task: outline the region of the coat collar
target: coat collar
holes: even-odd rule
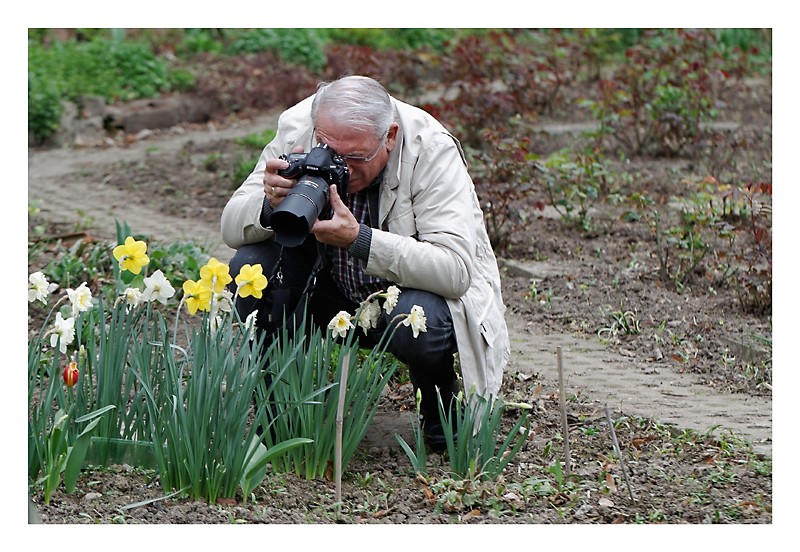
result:
[[[395,203],[397,196],[397,191],[400,181],[400,169],[402,161],[402,153],[404,145],[403,139],[404,135],[402,125],[398,130],[395,147],[390,154],[384,172],[384,181],[381,188],[379,207],[379,228],[383,228],[388,215]],[[395,106],[395,120],[400,124],[397,108]]]

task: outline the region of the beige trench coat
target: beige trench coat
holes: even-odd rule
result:
[[[373,229],[370,253],[363,271],[407,287],[430,291],[445,297],[453,318],[464,388],[485,397],[497,395],[510,353],[509,337],[505,319],[497,262],[487,235],[481,210],[460,144],[441,124],[422,110],[393,98],[400,127],[397,144],[389,156],[379,199],[379,229]],[[265,147],[253,172],[234,193],[223,211],[221,222],[222,240],[233,249],[270,238],[273,231],[260,225],[259,218],[264,197],[263,184],[265,162],[300,146],[307,152],[312,146],[311,97],[282,113],[276,137]]]

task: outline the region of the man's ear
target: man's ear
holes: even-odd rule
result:
[[[391,152],[394,148],[396,144],[397,134],[399,130],[399,123],[393,122],[390,126],[387,135],[386,144],[387,150]]]

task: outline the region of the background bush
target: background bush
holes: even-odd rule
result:
[[[566,84],[575,77],[594,79],[605,65],[621,60],[627,49],[656,36],[667,42],[678,31],[669,29],[497,29],[276,29],[28,29],[29,131],[41,141],[58,130],[62,100],[73,101],[81,95],[98,95],[109,103],[150,97],[178,90],[192,91],[214,99],[221,110],[235,112],[245,108],[286,107],[301,97],[320,80],[356,72],[368,74],[384,82],[390,92],[404,98],[421,95],[432,84],[460,87],[471,93],[484,93],[491,82],[498,80],[507,84],[513,97],[504,100],[497,90],[485,97],[492,102],[490,113],[507,115],[528,102],[539,112],[550,107]],[[729,70],[768,71],[771,61],[771,34],[763,29],[719,29],[709,32],[717,39],[712,48],[726,61]]]

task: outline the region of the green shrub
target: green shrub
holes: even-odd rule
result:
[[[563,219],[574,223],[582,229],[591,230],[590,211],[594,204],[605,198],[613,181],[613,176],[606,167],[603,155],[589,148],[582,151],[566,148],[549,156],[544,163],[545,170],[544,177],[547,192],[550,202]]]
[[[701,135],[700,124],[716,117],[715,102],[719,94],[720,83],[726,78],[725,66],[716,37],[711,30],[688,31],[667,29],[648,32],[640,42],[627,50],[625,62],[618,65],[609,79],[601,80],[599,86],[600,99],[583,103],[591,109],[601,126],[596,135],[599,144],[607,137],[619,144],[629,155],[676,155],[686,153]]]
[[[319,71],[323,69],[326,63],[326,57],[324,51],[325,38],[321,32],[315,29],[301,29],[279,28],[277,29],[254,29],[243,34],[233,41],[227,49],[227,53],[232,54],[254,53],[266,51],[274,51],[284,62],[293,63],[305,67],[313,71]]]
[[[410,28],[386,29],[380,28],[343,28],[327,30],[331,43],[367,46],[377,49],[386,49],[409,50],[427,49],[437,52],[441,52],[446,42],[459,34],[459,30],[449,29]]]
[[[60,101],[60,91],[57,85],[51,80],[39,75],[29,74],[28,85],[28,129],[35,139],[40,143],[57,131],[59,127],[62,108]]]
[[[146,45],[140,43],[117,41],[98,38],[90,42],[55,42],[49,48],[34,42],[29,42],[28,53],[29,93],[29,129],[39,141],[45,139],[58,129],[61,111],[60,100],[74,100],[83,95],[94,95],[102,97],[108,102],[152,97],[171,88],[166,62],[156,57]],[[175,81],[179,83],[186,80],[183,75]]]
[[[167,67],[166,62],[156,57],[144,44],[98,39],[91,42],[77,42],[55,43],[49,48],[36,44],[29,44],[29,73],[38,76],[44,76],[58,84],[64,99],[72,100],[82,95],[95,95],[103,97],[106,101],[129,100],[153,96],[168,89]]]

